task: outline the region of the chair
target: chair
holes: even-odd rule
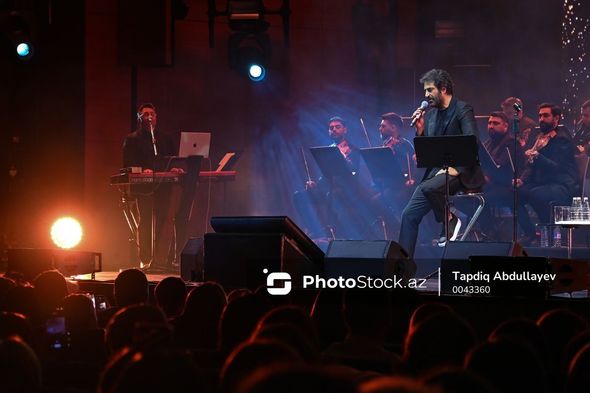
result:
[[[481,188],[476,189],[470,189],[462,190],[451,196],[452,199],[461,198],[470,198],[475,199],[478,203],[477,207],[470,219],[459,241],[465,241],[465,240],[471,231],[474,225],[479,217],[485,206],[485,201],[484,194]]]

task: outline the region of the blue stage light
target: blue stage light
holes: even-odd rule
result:
[[[249,66],[248,74],[249,78],[253,81],[260,81],[264,79],[266,74],[266,70],[265,70],[264,66],[263,66],[259,64],[253,64]]]
[[[16,49],[17,55],[21,58],[26,58],[30,56],[32,50],[31,45],[25,42],[20,42],[22,43],[17,44]]]

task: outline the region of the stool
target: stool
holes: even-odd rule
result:
[[[475,198],[478,202],[478,206],[472,216],[467,225],[464,232],[459,241],[464,241],[467,237],[475,223],[479,217],[485,206],[485,200],[484,195],[481,189],[466,189],[458,192],[454,195],[450,197],[455,198]]]

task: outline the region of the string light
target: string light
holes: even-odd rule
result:
[[[583,2],[586,0],[564,0],[563,7],[564,12],[562,23],[561,43],[565,64],[565,75],[564,77],[565,87],[563,103],[564,114],[570,115],[570,118],[577,115],[580,103],[588,98],[590,83],[590,65],[587,51],[588,49],[588,35],[590,32],[590,18],[588,14],[584,14]]]

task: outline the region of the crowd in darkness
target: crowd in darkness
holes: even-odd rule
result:
[[[142,270],[130,269],[120,272],[114,284],[115,304],[97,312],[90,294],[80,292],[76,283],[68,282],[58,271],[46,271],[29,281],[15,273],[6,273],[0,280],[0,392],[206,392],[210,393],[323,392],[425,392],[583,392],[590,386],[590,326],[586,317],[566,309],[554,309],[532,318],[523,316],[506,320],[496,326],[488,326],[484,335],[475,327],[476,321],[435,298],[430,301],[419,301],[417,293],[373,290],[319,291],[312,302],[303,301],[292,292],[290,296],[269,296],[264,287],[257,290],[237,289],[228,292],[218,283],[206,282],[190,289],[179,277],[168,277],[159,282],[150,297],[148,281]],[[59,320],[65,323],[61,332]]]

